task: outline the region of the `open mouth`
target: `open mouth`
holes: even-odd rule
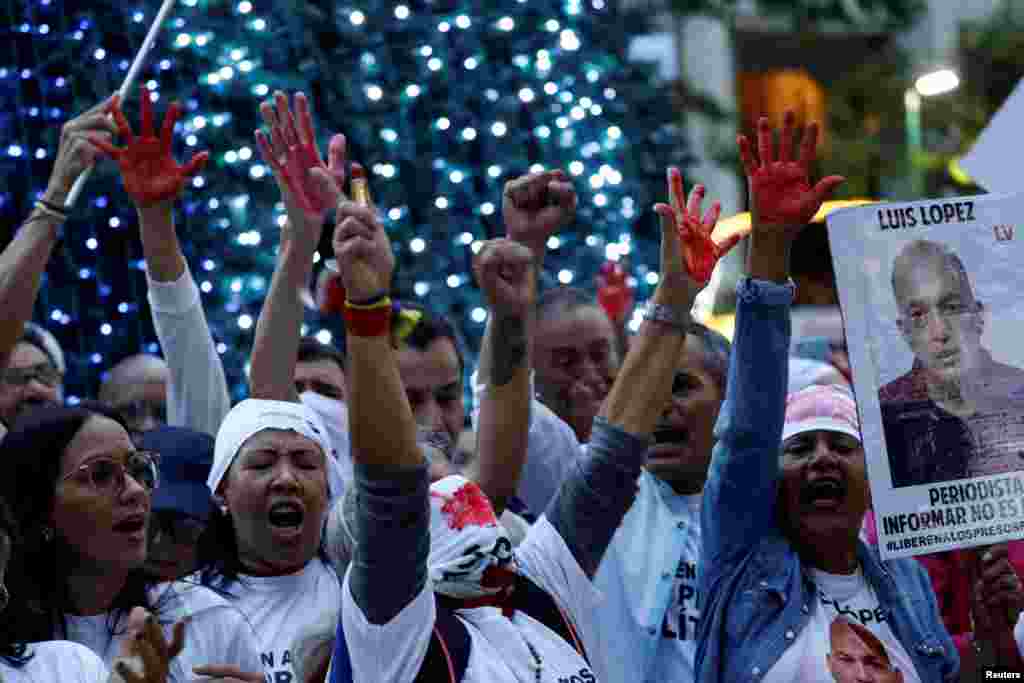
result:
[[[688,430],[683,428],[669,427],[657,427],[653,434],[653,438],[656,445],[675,444],[683,444],[687,442],[689,437]]]
[[[846,498],[846,487],[840,479],[834,478],[821,478],[809,483],[802,488],[801,495],[801,502],[819,509],[834,509],[840,506]]]
[[[653,443],[648,452],[648,460],[654,460],[661,458],[671,458],[679,455],[679,450],[688,444],[689,436],[688,430],[680,428],[668,427],[657,427],[653,434]]]
[[[291,502],[280,502],[271,506],[269,513],[269,521],[271,525],[276,528],[287,529],[296,529],[302,525],[304,518],[304,511],[299,504]]]

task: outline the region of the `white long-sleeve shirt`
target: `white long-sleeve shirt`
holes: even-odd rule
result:
[[[222,362],[214,344],[200,299],[200,292],[187,266],[185,272],[177,280],[170,282],[157,282],[147,277],[149,287],[148,296],[156,331],[170,374],[167,395],[167,417],[169,425],[184,427],[216,436],[222,420],[232,408]]]

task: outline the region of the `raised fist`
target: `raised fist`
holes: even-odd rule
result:
[[[509,239],[495,239],[485,243],[475,257],[473,267],[478,284],[482,291],[489,307],[493,311],[510,315],[525,315],[533,308],[536,291],[533,255],[528,247]]]
[[[349,200],[343,200],[336,211],[338,221],[333,238],[333,245],[336,259],[348,300],[356,302],[367,300],[390,290],[391,277],[396,263],[389,239],[375,209]]]
[[[561,169],[522,176],[506,183],[503,193],[502,210],[508,238],[526,245],[537,254],[542,254],[549,237],[571,221],[575,213],[577,199],[575,191],[566,174]]]

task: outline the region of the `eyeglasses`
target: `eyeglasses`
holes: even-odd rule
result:
[[[124,462],[108,457],[100,457],[82,465],[62,478],[61,482],[76,477],[83,478],[98,492],[113,495],[121,494],[126,485],[126,476],[130,476],[148,491],[152,491],[159,485],[159,472],[158,468],[159,456],[156,452],[137,451],[130,454]]]
[[[50,363],[44,362],[35,365],[16,368],[7,368],[0,372],[0,382],[14,386],[25,386],[34,380],[48,387],[56,387],[62,379],[62,373]]]
[[[166,403],[160,401],[140,400],[142,399],[119,404],[114,406],[113,410],[117,413],[129,424],[136,424],[143,421],[147,418],[151,418],[162,424],[166,424],[167,420],[166,415],[167,409]]]
[[[193,517],[177,513],[164,511],[156,511],[150,517],[150,538],[155,542],[164,534],[173,542],[180,545],[195,545],[207,527],[206,523]]]

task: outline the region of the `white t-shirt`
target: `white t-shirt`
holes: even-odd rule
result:
[[[191,617],[185,629],[185,641],[183,651],[170,662],[169,683],[185,683],[194,680],[193,667],[207,665],[231,665],[247,672],[262,672],[256,635],[245,616],[227,600],[208,588],[183,581],[161,584],[152,590],[150,598],[157,616],[164,628],[166,638],[170,640],[174,623],[186,617]],[[121,620],[116,634],[111,638],[107,613],[91,616],[67,615],[67,639],[85,646],[98,655],[108,667],[121,653],[121,643],[126,637],[126,617]]]
[[[701,545],[700,514],[702,494],[681,495],[649,472],[645,471],[639,476],[636,498],[616,531],[594,578],[594,584],[605,598],[598,623],[605,647],[593,656],[603,680],[642,683],[693,683],[697,625],[699,621],[697,579]]]
[[[106,667],[96,654],[83,645],[66,641],[49,641],[30,644],[29,651],[33,656],[26,664],[17,668],[13,667],[4,660],[0,658],[0,679],[5,683],[107,683],[109,674]]]
[[[852,575],[837,575],[809,569],[810,577],[818,588],[808,624],[764,678],[764,683],[852,683],[868,680],[878,683],[922,683],[911,659],[888,625],[886,610],[880,606],[876,594],[859,569]]]
[[[534,653],[540,657],[540,680],[544,683],[571,681],[596,683],[597,679],[587,661],[558,635],[537,621],[518,611],[508,620],[496,607],[480,607],[456,612],[469,631],[471,648],[463,683],[532,683],[537,680]],[[343,594],[342,614],[355,683],[409,683],[416,678],[428,648],[435,620],[435,599],[429,579],[423,591],[390,622],[378,626],[370,623],[352,597],[346,576]],[[593,621],[599,596],[562,539],[545,517],[541,517],[515,552],[520,572],[554,597],[569,614],[588,653],[594,649]]]
[[[304,626],[322,621],[326,612],[335,612],[339,609],[341,592],[339,580],[334,570],[316,557],[297,573],[276,577],[243,576],[227,589],[236,596],[234,604],[247,616],[256,632],[260,660],[271,681],[288,681],[294,678],[291,649],[297,636]]]

